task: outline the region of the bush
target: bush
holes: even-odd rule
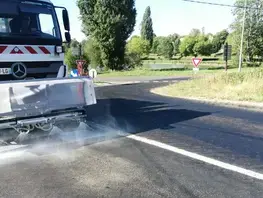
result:
[[[239,65],[239,55],[233,55],[231,58],[231,62],[233,67],[238,67]]]
[[[126,46],[126,48],[128,52],[128,53],[135,54],[135,53],[141,56],[141,57],[146,56],[146,58],[149,54],[150,50],[150,44],[147,40],[143,40],[141,37],[137,36],[133,36],[128,42]]]
[[[77,47],[78,48],[79,43],[76,42],[78,41],[74,41],[70,46],[65,46],[64,44],[65,50],[65,62],[67,66],[68,64],[69,70],[74,69],[78,68],[77,67],[76,60],[78,60],[81,58],[78,56],[76,56],[72,54],[72,49]],[[89,57],[84,53],[82,58],[86,61],[86,64],[84,66],[84,70],[87,70],[88,66],[90,61],[89,62]]]
[[[88,39],[85,43],[84,50],[84,52],[90,61],[90,66],[93,68],[95,68],[99,66],[100,67],[104,66],[103,65],[101,57],[101,53],[100,48],[98,44],[94,39],[90,38],[89,37],[89,41]]]
[[[72,55],[72,49],[71,48],[67,49],[67,50],[65,54],[65,62],[67,66],[68,64],[69,70],[74,69],[76,69],[77,68],[76,61],[78,59],[77,57]]]
[[[162,39],[159,44],[157,48],[158,53],[165,57],[166,58],[171,59],[173,55],[173,45],[168,37],[166,37]]]
[[[125,56],[125,63],[126,67],[123,69],[132,69],[136,67],[141,67],[143,65],[142,62],[140,54],[136,53],[126,53]]]
[[[202,61],[219,61],[219,58],[215,58],[211,57],[212,58],[203,58]]]
[[[256,69],[251,69],[245,72],[239,72],[225,73],[218,75],[217,76],[213,78],[213,81],[219,83],[219,84],[232,85],[236,85],[244,82],[248,82],[254,80],[258,80],[256,79],[262,80],[263,78],[263,68],[258,68]],[[210,78],[206,78],[209,80],[211,80]],[[256,84],[255,86],[257,86]]]

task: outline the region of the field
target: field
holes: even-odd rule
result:
[[[195,74],[193,71],[192,57],[182,57],[184,58],[175,57],[171,60],[164,59],[155,55],[152,55],[147,58],[147,60],[143,60],[143,66],[133,69],[135,70],[116,72],[117,71],[112,72],[106,71],[108,72],[101,72],[100,76],[137,76],[194,76]],[[200,70],[197,75],[212,74],[224,71],[225,63],[221,57],[203,57],[202,56],[203,60],[199,66]],[[227,67],[231,70],[230,71],[234,69],[230,60]]]
[[[152,54],[143,61],[143,65],[146,66],[148,66],[152,64],[165,64],[184,65],[186,69],[187,68],[191,68],[193,67],[191,59],[194,57],[181,57],[181,58],[177,56],[172,58],[172,60],[168,60],[163,58],[163,57]],[[203,59],[202,63],[199,65],[203,68],[222,68],[225,66],[225,62],[221,56],[215,57],[210,56],[208,57],[197,57]],[[232,63],[231,59],[228,63],[228,64],[230,67]]]

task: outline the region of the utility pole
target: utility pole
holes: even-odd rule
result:
[[[242,58],[243,48],[244,32],[244,28],[245,24],[246,14],[247,0],[245,0],[245,1],[244,5],[245,4],[244,8],[243,21],[242,27],[241,42],[240,48],[239,61],[239,65],[238,72],[241,72],[242,63],[243,57]]]
[[[228,65],[228,44],[227,41],[224,47],[224,52],[225,66],[225,71],[227,71]]]
[[[79,47],[79,59],[82,60],[82,44],[80,42]]]
[[[82,76],[84,72],[84,68],[83,68],[86,62],[85,61],[84,59],[83,61],[83,47],[81,43],[79,43],[77,50],[78,51],[77,55],[79,59],[79,60],[76,61],[79,74],[81,75],[79,76]]]

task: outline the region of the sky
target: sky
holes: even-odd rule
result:
[[[144,12],[147,6],[151,7],[153,26],[154,31],[157,36],[166,36],[170,34],[177,33],[181,35],[185,35],[189,33],[193,28],[201,29],[204,27],[206,33],[215,33],[228,28],[234,19],[232,13],[233,8],[229,7],[214,6],[194,3],[181,0],[135,0],[136,7],[137,11],[136,24],[135,29],[132,35],[140,35],[140,24],[142,20]],[[81,22],[79,18],[79,10],[76,4],[76,0],[52,0],[53,4],[59,6],[63,6],[67,8],[69,13],[71,26],[71,36],[79,41],[84,40],[85,36],[81,31]],[[232,5],[236,0],[202,0],[204,1],[214,3],[228,4]]]

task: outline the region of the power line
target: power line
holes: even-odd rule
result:
[[[184,1],[193,3],[204,4],[216,6],[228,7],[241,8],[246,8],[243,6],[237,6],[228,4],[214,3],[204,1],[192,0],[181,0]]]

